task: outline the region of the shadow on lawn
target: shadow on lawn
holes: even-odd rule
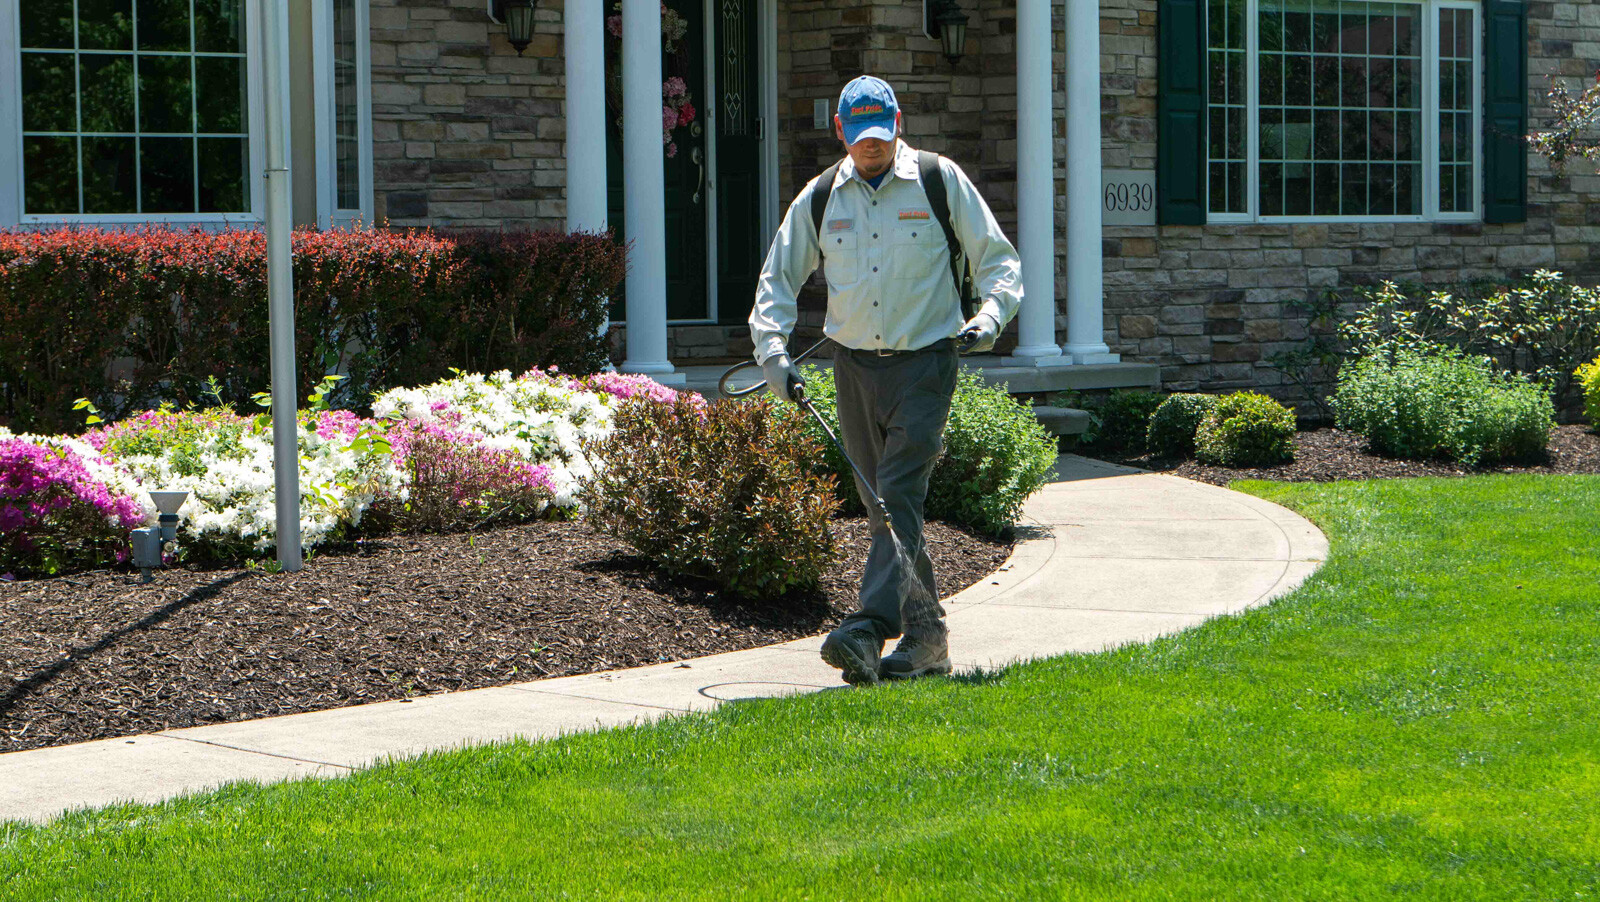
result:
[[[25,697],[41,688],[74,665],[84,662],[101,652],[114,646],[122,638],[158,625],[191,605],[212,599],[228,587],[250,575],[247,570],[237,572],[192,590],[181,597],[143,616],[134,622],[108,633],[89,645],[69,648],[60,659],[17,682],[0,697],[0,718],[6,714]]]

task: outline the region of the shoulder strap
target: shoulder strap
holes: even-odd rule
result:
[[[821,239],[825,211],[837,173],[842,163],[842,159],[829,167],[817,178],[811,197],[811,213],[820,250],[822,244]]]
[[[934,216],[942,227],[949,248],[951,272],[964,314],[970,319],[972,309],[976,306],[971,278],[966,266],[963,249],[952,225],[947,190],[939,163],[939,156],[931,151],[918,151],[919,174]]]

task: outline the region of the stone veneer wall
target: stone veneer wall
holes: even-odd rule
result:
[[[1265,358],[1299,346],[1307,326],[1285,306],[1288,299],[1313,297],[1325,287],[1367,284],[1383,279],[1447,283],[1481,277],[1501,278],[1541,267],[1561,269],[1576,279],[1600,280],[1600,178],[1577,165],[1558,178],[1541,157],[1531,155],[1528,222],[1519,224],[1210,225],[1202,227],[1106,227],[1104,235],[1106,342],[1127,359],[1160,363],[1168,390],[1260,388],[1289,400],[1301,400]],[[1102,7],[1103,162],[1107,168],[1154,169],[1156,152],[1156,0],[1104,0]],[[1589,81],[1600,67],[1600,3],[1534,2],[1529,4],[1530,34],[1529,91],[1538,101],[1530,111],[1530,125],[1543,119],[1547,74]]]
[[[396,226],[440,225],[562,227],[565,217],[563,12],[560,0],[545,0],[537,5],[535,38],[520,58],[506,41],[504,27],[488,20],[485,0],[370,0],[375,216]]]

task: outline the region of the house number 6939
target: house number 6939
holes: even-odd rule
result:
[[[1106,210],[1120,212],[1140,212],[1154,209],[1154,185],[1149,183],[1116,182],[1105,185],[1104,201]]]
[[[1156,225],[1156,173],[1152,170],[1102,170],[1102,221],[1104,225]]]

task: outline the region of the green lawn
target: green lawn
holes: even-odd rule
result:
[[[236,788],[172,803],[72,815],[46,828],[0,827],[0,899],[227,899],[814,898],[1409,899],[1587,899],[1600,892],[1600,539],[1600,477],[1483,477],[1315,486],[1251,483],[1245,489],[1306,513],[1333,541],[1332,561],[1296,593],[1263,610],[1220,620],[1149,646],[1034,663],[982,677],[746,703],[659,724],[533,745],[512,744],[430,757],[333,781]]]

